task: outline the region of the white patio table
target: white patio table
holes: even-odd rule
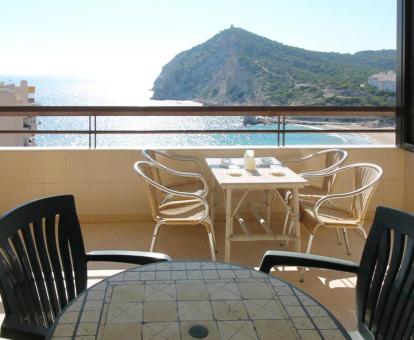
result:
[[[259,157],[255,159],[257,166],[255,171],[248,171],[244,169],[244,160],[241,158],[230,158],[230,164],[224,165],[221,158],[206,158],[205,160],[212,173],[212,188],[211,192],[214,193],[216,182],[224,191],[224,201],[226,221],[225,232],[225,262],[230,262],[230,245],[232,241],[241,241],[284,240],[293,239],[295,242],[295,251],[301,251],[300,238],[299,203],[299,189],[307,185],[308,181],[287,167],[281,165],[280,161],[273,157],[269,159],[269,164],[264,165]],[[292,190],[292,199],[293,209],[292,220],[294,235],[283,235],[275,233],[271,227],[271,216],[273,203],[278,189],[285,188]],[[251,233],[244,219],[240,217],[239,210],[250,191],[265,190],[267,195],[266,206],[266,218],[258,218],[261,225],[266,233],[256,234]],[[239,222],[244,234],[235,235],[233,232],[233,224],[235,217]],[[244,192],[235,206],[233,208],[232,195],[235,190]],[[214,221],[215,207],[215,195],[211,194],[211,217]]]

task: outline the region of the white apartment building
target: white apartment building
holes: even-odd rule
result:
[[[21,80],[19,87],[12,83],[0,82],[0,106],[25,106],[36,105],[34,97],[35,91],[35,86],[29,86],[27,80]],[[0,121],[0,130],[23,130],[34,131],[37,127],[37,122],[36,117],[19,116],[21,117],[2,117]],[[35,146],[34,133],[29,133],[25,134],[0,134],[0,146]]]
[[[384,91],[395,92],[396,92],[396,73],[392,71],[388,71],[390,72],[383,72],[371,75],[368,79],[368,85],[379,89]]]

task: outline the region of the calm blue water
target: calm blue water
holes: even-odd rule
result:
[[[30,85],[36,86],[35,100],[42,105],[86,106],[91,105],[138,106],[197,105],[197,103],[181,101],[156,101],[150,100],[151,95],[150,84],[140,84],[131,80],[107,79],[100,80],[88,79],[78,79],[63,77],[0,76],[0,81],[11,80],[17,84],[21,79],[27,79]],[[250,134],[173,134],[155,135],[151,134],[139,135],[97,135],[96,143],[97,147],[187,146],[268,145],[277,145],[277,134],[252,133]],[[137,129],[144,130],[205,129],[273,129],[276,125],[259,125],[247,127],[243,126],[243,117],[97,117],[96,126],[98,130],[128,130]],[[362,144],[373,143],[368,139],[361,135],[350,133],[338,134],[286,134],[286,145]],[[38,117],[40,124],[39,129],[49,130],[87,130],[89,125],[89,119],[85,117]],[[38,146],[71,146],[88,147],[90,138],[86,135],[36,135],[36,142]],[[288,129],[309,129],[311,128],[289,123]]]

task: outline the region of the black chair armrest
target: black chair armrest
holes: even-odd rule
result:
[[[136,264],[142,265],[159,262],[167,261],[171,261],[171,259],[168,255],[160,253],[148,252],[135,251],[115,250],[99,250],[97,251],[93,251],[86,253],[86,257],[87,261],[93,261],[116,262],[120,262]]]
[[[272,267],[278,265],[289,266],[312,267],[336,270],[348,272],[357,273],[359,268],[359,265],[351,261],[343,260],[341,259],[323,256],[308,254],[294,252],[280,251],[266,251],[263,257],[259,270],[266,273],[269,273]]]

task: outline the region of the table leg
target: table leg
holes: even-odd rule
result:
[[[295,249],[296,252],[301,252],[300,224],[299,199],[299,191],[296,187],[296,189],[293,189],[293,207],[292,220],[295,236],[296,236]]]
[[[272,191],[270,190],[266,190],[267,199],[266,200],[267,209],[266,220],[266,224],[269,229],[271,228],[271,223],[272,205],[273,205],[272,198]]]
[[[215,184],[215,180],[214,176],[211,176],[211,180],[210,199],[210,217],[212,222],[214,223],[215,219],[215,203],[216,205],[215,198],[215,189],[216,185]]]
[[[225,189],[225,210],[226,216],[225,237],[225,262],[229,263],[230,261],[230,244],[231,240],[230,240],[232,232],[233,227],[232,206],[232,190],[230,189]]]

